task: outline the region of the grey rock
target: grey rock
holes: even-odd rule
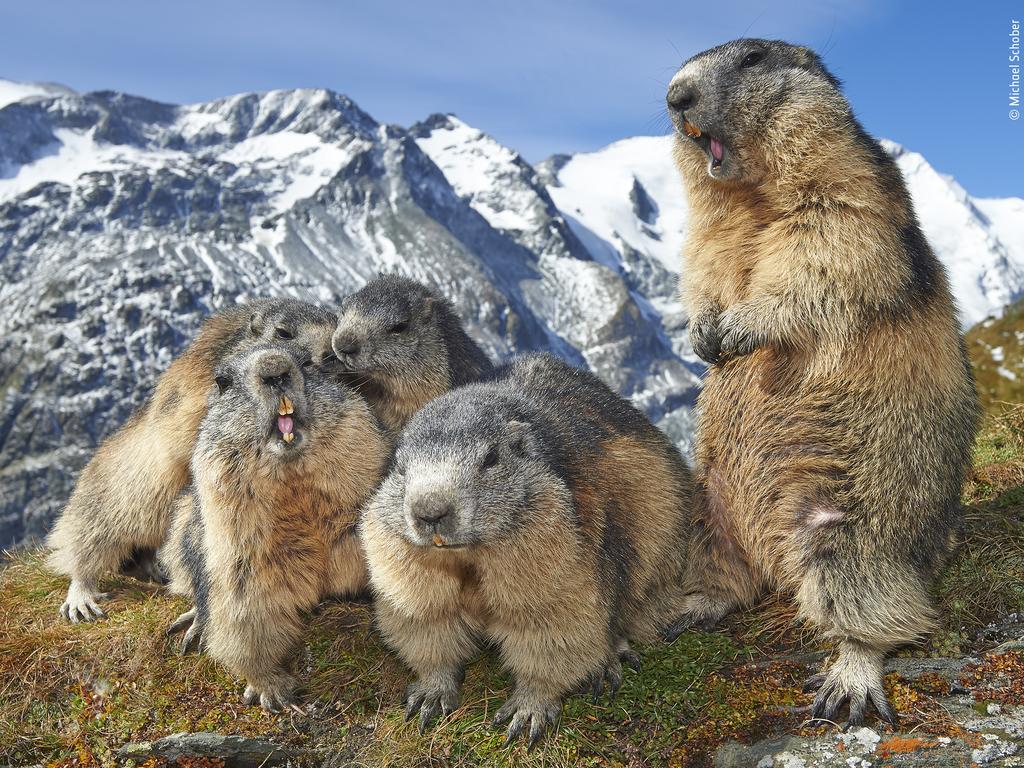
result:
[[[302,757],[304,752],[260,739],[237,736],[227,736],[215,733],[179,733],[151,742],[132,743],[119,748],[117,755],[122,761],[131,760],[140,762],[152,757],[162,758],[172,763],[180,758],[217,758],[223,760],[226,768],[255,768],[259,766],[281,766]]]

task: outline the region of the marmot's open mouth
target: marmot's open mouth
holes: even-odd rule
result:
[[[701,129],[688,121],[684,121],[683,129],[686,135],[692,140],[704,149],[709,156],[711,164],[711,171],[713,172],[721,166],[724,158],[725,150],[724,146],[719,140],[712,137],[701,131]]]
[[[295,437],[294,432],[294,422],[293,418],[294,410],[294,405],[288,396],[282,394],[278,409],[277,427],[282,441],[288,444],[292,443]]]

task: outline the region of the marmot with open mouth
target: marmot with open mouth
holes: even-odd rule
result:
[[[412,279],[396,275],[382,275],[342,301],[333,342],[335,354],[352,383],[367,399],[390,429],[398,432],[414,413],[430,400],[454,387],[479,379],[494,370],[491,361],[465,331],[451,303],[435,291]]]
[[[159,579],[154,554],[165,538],[175,500],[189,481],[189,465],[199,425],[206,412],[207,394],[213,383],[214,367],[228,354],[271,340],[291,347],[316,364],[334,364],[330,340],[337,318],[328,310],[295,299],[268,299],[228,308],[208,318],[192,343],[161,375],[150,398],[121,428],[104,440],[78,478],[74,492],[48,537],[51,568],[72,578],[67,597],[60,610],[62,617],[76,623],[106,616],[99,603],[106,596],[99,593],[99,579],[126,564]]]
[[[275,711],[285,707],[296,709],[295,682],[286,665],[301,638],[305,614],[327,596],[355,594],[368,584],[364,561],[355,531],[358,511],[380,481],[391,453],[387,434],[365,401],[353,391],[337,383],[333,373],[308,363],[303,366],[286,347],[263,345],[231,357],[218,366],[191,464],[193,488],[180,500],[169,542],[160,555],[171,575],[171,591],[191,598],[196,606],[171,625],[201,636],[204,649],[247,682],[244,700]]]
[[[744,39],[694,55],[674,76],[667,93],[668,108],[676,130],[674,156],[689,197],[689,232],[684,254],[683,289],[694,350],[711,364],[698,400],[697,479],[702,492],[700,535],[693,559],[694,591],[686,624],[715,621],[734,608],[750,604],[768,588],[794,592],[801,615],[838,642],[838,659],[808,684],[818,689],[813,717],[832,721],[847,703],[849,725],[859,724],[871,703],[886,721],[896,719],[882,689],[883,656],[894,647],[920,639],[936,622],[928,585],[955,546],[962,519],[960,496],[978,419],[975,389],[946,275],[923,235],[898,166],[857,122],[836,81],[813,51],[782,42]]]
[[[407,692],[407,717],[419,714],[423,730],[438,712],[450,713],[457,705],[464,666],[484,640],[496,643],[515,680],[514,692],[497,712],[495,723],[508,722],[508,743],[526,731],[531,748],[559,714],[563,697],[584,684],[597,695],[607,680],[614,691],[622,679],[621,662],[637,663],[628,643],[649,641],[679,620],[686,595],[683,585],[693,490],[689,470],[677,449],[648,419],[594,376],[547,354],[518,357],[484,383],[465,385],[435,399],[414,416],[402,434],[390,472],[360,522],[380,631],[418,677]]]

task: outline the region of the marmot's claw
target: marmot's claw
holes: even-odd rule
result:
[[[200,648],[202,640],[202,629],[198,622],[194,622],[186,631],[180,643],[180,654],[185,655]]]
[[[536,700],[514,693],[512,697],[499,709],[494,718],[493,725],[498,726],[511,719],[503,747],[509,747],[521,736],[528,726],[527,752],[532,751],[548,727],[555,724],[561,709],[560,702],[552,700]]]
[[[181,614],[169,625],[165,631],[166,636],[171,636],[191,626],[196,616],[196,610],[193,606],[193,608]]]
[[[296,681],[289,677],[284,677],[279,684],[262,691],[249,684],[243,694],[243,702],[248,705],[254,705],[258,702],[265,710],[276,714],[288,710],[296,714],[305,715],[305,711],[298,703],[295,695]]]
[[[719,353],[721,359],[745,356],[756,350],[760,343],[755,333],[742,321],[737,313],[727,310],[718,319],[718,331],[720,343]]]
[[[641,669],[641,662],[640,657],[637,653],[630,649],[620,652],[619,658],[623,665],[627,666],[633,669],[635,672],[640,673]]]
[[[804,687],[805,691],[820,687],[811,708],[811,720],[821,724],[836,723],[836,718],[844,705],[849,704],[848,718],[842,730],[848,730],[862,725],[869,706],[873,706],[881,720],[894,728],[898,727],[898,719],[879,684],[872,685],[864,689],[850,690],[839,680],[826,674],[816,674],[807,680]]]
[[[691,318],[689,328],[689,338],[695,354],[709,364],[715,364],[720,358],[720,342],[718,330],[718,316],[709,312]]]
[[[95,593],[90,589],[72,581],[66,599],[60,609],[60,616],[74,624],[108,617],[106,612],[97,604],[101,601],[109,599],[109,593]]]
[[[816,691],[821,688],[827,676],[823,673],[817,673],[807,678],[802,685],[802,690],[804,693],[808,693]]]
[[[447,683],[435,681],[427,682],[418,679],[407,687],[406,698],[405,721],[410,721],[419,713],[419,730],[421,734],[425,733],[431,723],[439,713],[443,716],[449,715],[457,708],[459,700],[458,683],[454,681]]]

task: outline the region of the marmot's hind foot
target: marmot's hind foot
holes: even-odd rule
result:
[[[840,659],[826,672],[813,675],[805,681],[804,692],[817,691],[811,710],[811,720],[823,723],[836,723],[836,718],[846,704],[850,708],[844,730],[862,725],[869,706],[873,706],[880,719],[894,728],[898,727],[898,718],[885,694],[880,673],[867,663],[861,664],[859,659],[841,655]]]
[[[60,609],[60,615],[65,619],[75,624],[92,621],[98,619],[107,617],[106,612],[97,604],[101,601],[109,599],[109,593],[100,593],[76,580],[72,580],[65,600]]]
[[[527,752],[532,751],[548,728],[556,723],[561,710],[561,702],[555,699],[546,699],[514,691],[509,700],[498,710],[493,721],[493,726],[498,727],[510,720],[503,748],[510,746],[526,731],[527,735]]]

